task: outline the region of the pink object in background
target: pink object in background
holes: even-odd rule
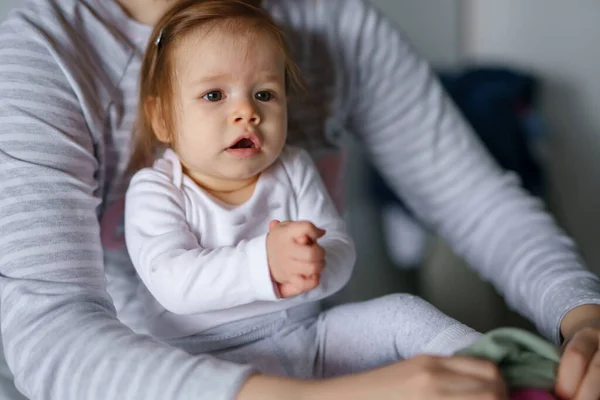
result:
[[[347,156],[347,150],[341,148],[340,150],[322,157],[316,161],[316,165],[319,171],[325,185],[331,197],[339,212],[341,213],[344,205],[345,185],[345,167]]]
[[[523,389],[512,392],[510,396],[510,400],[557,400],[554,396],[546,391],[541,389]]]
[[[123,225],[123,220],[125,205],[125,196],[110,205],[104,213],[100,222],[100,233],[102,245],[106,250],[113,251],[118,251],[124,249],[126,245],[122,229]]]

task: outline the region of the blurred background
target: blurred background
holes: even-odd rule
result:
[[[528,190],[541,197],[562,228],[574,237],[590,268],[600,274],[600,211],[597,206],[600,193],[600,55],[596,42],[600,39],[600,2],[596,0],[418,0],[374,0],[382,11],[395,20],[421,55],[431,62],[445,85],[494,156],[505,166],[518,172]],[[438,237],[430,235],[413,223],[373,177],[366,160],[353,164],[348,172],[348,219],[358,245],[359,262],[354,279],[341,295],[346,299],[365,298],[397,290],[416,292],[449,314],[481,330],[503,325],[531,326],[507,308],[491,286],[483,283]],[[355,161],[361,157],[360,149],[350,142]],[[479,105],[468,101],[478,99]],[[486,108],[496,108],[491,114]]]
[[[376,4],[401,27],[420,54],[432,63],[442,81],[483,140],[501,164],[513,169],[521,176],[527,189],[542,199],[564,229],[575,238],[588,264],[596,273],[600,273],[600,247],[596,242],[600,232],[600,209],[596,207],[600,194],[600,73],[600,53],[596,42],[600,37],[600,0],[374,0]],[[406,291],[421,295],[449,314],[481,330],[501,325],[529,326],[508,309],[492,287],[481,282],[439,238],[424,231],[417,221],[412,220],[370,167],[356,144],[348,139],[352,162],[347,173],[348,187],[346,217],[357,244],[359,258],[354,277],[348,286],[335,298],[336,302],[362,300],[388,293]],[[20,0],[1,0],[0,19],[4,17]]]

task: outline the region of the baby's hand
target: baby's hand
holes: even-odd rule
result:
[[[318,286],[321,272],[325,265],[325,250],[317,243],[317,239],[324,235],[325,231],[316,227],[312,223],[305,221],[295,222],[291,221],[281,222],[274,220],[269,223],[269,233],[267,237],[267,255],[272,278],[279,286],[281,297],[291,297],[313,289]]]
[[[315,274],[303,279],[304,279],[303,289],[296,288],[293,284],[289,283],[285,283],[281,284],[277,283],[279,292],[281,298],[287,298],[296,296],[301,294],[306,291],[312,290],[318,286],[320,281],[320,274]]]

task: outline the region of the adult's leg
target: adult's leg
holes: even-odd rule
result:
[[[14,379],[13,375],[8,366],[4,355],[2,343],[0,338],[0,399],[7,400],[24,400],[26,399],[16,388],[14,384]]]

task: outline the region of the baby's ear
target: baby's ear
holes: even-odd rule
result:
[[[167,127],[166,121],[164,113],[163,108],[160,101],[157,97],[149,97],[145,102],[144,106],[146,117],[151,124],[153,132],[158,140],[163,143],[168,144],[172,143],[171,136]]]

